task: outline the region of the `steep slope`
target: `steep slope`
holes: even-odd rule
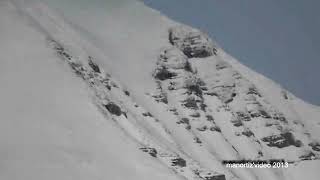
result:
[[[158,162],[152,160],[139,151],[137,145],[128,139],[126,135],[113,123],[112,118],[101,114],[92,102],[88,89],[85,84],[72,74],[67,65],[62,62],[48,46],[44,35],[36,30],[18,14],[16,9],[9,2],[0,2],[1,57],[0,64],[0,101],[0,147],[0,179],[6,180],[21,179],[117,179],[147,179],[151,176],[156,179],[178,179]]]
[[[172,179],[200,179],[207,180],[240,179],[293,179],[303,177],[316,178],[320,146],[319,141],[319,108],[306,104],[276,84],[242,65],[223,51],[208,36],[196,29],[171,21],[159,13],[144,6],[141,2],[128,0],[90,1],[60,0],[43,2],[15,0],[13,5],[10,1],[1,2],[2,24],[1,36],[6,37],[1,50],[5,55],[1,65],[1,71],[3,84],[10,82],[4,89],[3,117],[4,137],[2,144],[8,149],[12,148],[17,153],[8,155],[4,179],[16,178],[9,171],[23,171],[33,179],[46,177],[96,179],[102,178],[113,179]],[[259,160],[282,159],[289,163],[282,164],[283,168],[229,168],[222,164],[222,160],[245,160]],[[20,127],[19,132],[33,131],[34,135],[23,133],[16,138],[11,138],[15,132],[11,126]],[[37,159],[40,165],[24,166],[24,163],[31,163],[36,153],[46,153]],[[10,119],[10,114],[27,119],[29,123],[23,124],[15,118]],[[24,48],[22,55],[4,53],[15,47],[19,53]],[[46,171],[39,175],[34,172],[43,166]],[[25,155],[26,158],[14,160],[15,155]],[[22,78],[26,84],[20,89],[21,83],[15,83]],[[18,73],[10,70],[17,67],[22,68]],[[15,108],[16,103],[21,107],[23,114]],[[16,146],[12,147],[6,140],[12,140]],[[21,90],[34,96],[19,93]],[[66,167],[62,169],[57,168],[57,164]],[[11,99],[17,93],[20,97]],[[23,166],[16,170],[15,165]],[[25,137],[23,143],[19,137]],[[7,106],[7,101],[14,105]],[[313,170],[306,169],[313,166]]]

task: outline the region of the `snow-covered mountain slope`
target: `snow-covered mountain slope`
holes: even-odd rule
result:
[[[1,54],[0,67],[1,96],[0,121],[1,132],[0,173],[1,179],[153,179],[196,179],[200,180],[249,179],[263,180],[276,179],[316,179],[319,174],[320,160],[320,108],[303,102],[277,84],[242,65],[226,53],[208,36],[196,29],[178,23],[145,6],[140,1],[128,0],[53,0],[2,0],[0,4],[0,50]],[[221,163],[225,160],[271,160],[282,159],[289,163],[280,168],[230,168]]]

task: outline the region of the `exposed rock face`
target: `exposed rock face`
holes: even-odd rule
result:
[[[175,47],[169,47],[171,48],[167,48],[163,51],[162,51],[160,55],[159,60],[157,63],[158,66],[162,66],[169,67],[175,69],[182,69],[186,68],[187,65],[187,58],[180,50]],[[187,67],[187,68],[191,68],[192,67]],[[190,66],[190,64],[188,65]]]
[[[251,116],[252,117],[258,117],[271,118],[271,117],[264,108],[258,101],[251,101],[251,102],[247,104],[246,108],[247,110]]]
[[[262,141],[269,143],[267,145],[271,147],[275,147],[282,148],[289,146],[293,146],[300,147],[302,145],[301,142],[301,141],[295,139],[292,133],[288,132],[284,133],[282,133],[278,135],[274,135],[263,138]]]
[[[242,134],[248,137],[254,136],[253,132],[250,130],[246,130],[242,132]]]
[[[99,66],[94,62],[93,61],[92,57],[91,56],[87,57],[90,58],[88,60],[88,64],[95,72],[100,73],[101,73]]]
[[[174,73],[170,71],[165,67],[161,67],[157,69],[155,73],[155,78],[163,81],[164,80],[170,79],[176,76],[176,73]]]
[[[186,167],[186,161],[184,159],[180,158],[174,158],[176,159],[172,159],[172,166],[175,166]]]
[[[213,175],[211,176],[205,177],[205,180],[226,180],[225,175]]]
[[[201,96],[202,94],[202,88],[200,87],[204,86],[203,80],[202,82],[201,79],[197,78],[193,76],[193,77],[187,79],[184,84],[185,84],[185,88],[189,89],[188,90],[189,95],[190,94],[194,93],[198,96]]]
[[[160,93],[154,96],[158,100],[159,110],[175,107],[177,110],[171,113],[170,118],[164,117],[159,117],[158,123],[161,125],[165,118],[178,122],[169,126],[164,126],[169,128],[167,132],[173,132],[177,126],[185,126],[190,139],[186,139],[187,142],[195,138],[196,143],[201,143],[206,144],[210,138],[211,141],[219,140],[229,145],[241,156],[241,147],[231,141],[223,141],[235,138],[232,134],[228,137],[225,132],[236,130],[241,138],[251,137],[246,139],[261,142],[261,136],[269,146],[278,147],[284,147],[291,146],[299,147],[302,145],[300,141],[295,140],[296,132],[288,133],[283,133],[279,135],[269,136],[278,133],[273,131],[288,128],[281,122],[286,120],[285,115],[277,111],[270,111],[267,100],[259,90],[250,82],[244,79],[234,68],[223,59],[222,53],[217,56],[212,56],[217,53],[213,42],[204,34],[197,30],[187,27],[178,26],[169,30],[169,40],[171,44],[167,44],[168,48],[162,51],[159,57],[156,70],[154,76],[159,86]],[[121,97],[107,98],[113,96],[113,92],[117,90],[115,85],[109,82],[108,77],[99,81],[97,74],[103,72],[103,69],[96,64],[90,56],[87,63],[86,61],[83,66],[73,61],[67,61],[78,75],[90,83],[91,88],[97,87],[97,99],[102,99],[101,104],[104,110],[121,117],[112,117],[116,120],[121,120],[126,119],[120,114],[125,114],[120,108],[130,109],[130,103],[122,103],[121,108],[117,105],[113,103],[106,104],[105,102],[128,102],[128,99]],[[200,169],[201,165],[197,166],[193,164],[193,160],[179,152],[179,148],[173,153],[163,149],[166,145],[148,138],[149,132],[144,130],[145,126],[141,126],[137,124],[137,133],[144,136],[138,136],[137,141],[143,144],[141,150],[147,153],[165,163],[183,176],[183,172],[187,172],[187,179],[191,179],[189,175],[196,169]],[[140,111],[147,104],[141,103],[138,110],[130,110],[130,116],[127,117],[128,122],[134,120],[132,113],[138,113],[138,118],[144,120],[154,119],[149,111]],[[198,173],[200,179],[207,180],[221,180],[225,179],[225,175],[218,175],[202,173]],[[74,59],[78,54],[69,54],[63,47],[56,47],[58,54],[68,60]],[[279,120],[277,125],[262,129],[271,134],[259,134],[259,126],[262,126],[267,121],[275,124],[272,119]],[[98,85],[103,84],[110,91],[112,87],[112,93],[107,96],[101,96],[100,90],[107,90]],[[309,144],[308,148],[319,152],[320,144]],[[300,159],[309,159],[313,157],[314,152],[301,156]],[[164,140],[171,139],[170,133],[163,133],[160,131],[159,135],[164,135]],[[247,103],[245,99],[248,96],[254,100]],[[205,62],[201,65],[208,66],[207,68],[199,68],[201,64],[198,62]],[[155,126],[154,130],[161,130],[162,126]],[[216,146],[211,149],[219,151],[220,148]],[[258,150],[259,155],[263,156],[261,149]],[[129,97],[130,92],[123,92]],[[214,95],[218,97],[210,97],[205,95]],[[287,94],[283,98],[289,100]],[[204,76],[199,75],[202,70]],[[250,141],[247,145],[254,145]],[[189,151],[186,147],[183,151]],[[237,127],[228,126],[232,124]],[[163,158],[164,154],[169,156]],[[133,100],[135,95],[131,95]],[[101,97],[107,97],[105,100]],[[225,174],[230,177],[227,173],[228,169]],[[221,130],[225,131],[220,134]],[[219,126],[214,123],[216,121]],[[258,139],[254,139],[256,135]],[[172,138],[174,142],[176,138]],[[152,107],[149,107],[151,112]],[[206,152],[205,147],[203,152]]]
[[[260,89],[234,69],[231,64],[218,57],[205,58],[213,55],[215,51],[211,51],[211,40],[206,38],[201,32],[184,27],[175,27],[169,30],[169,40],[172,46],[166,47],[159,55],[155,72],[153,75],[161,93],[153,96],[159,103],[163,98],[167,99],[165,105],[170,113],[177,117],[176,124],[184,127],[186,131],[198,134],[191,134],[193,143],[197,143],[197,146],[202,146],[210,136],[214,139],[218,135],[223,135],[227,127],[223,123],[228,124],[228,128],[233,131],[232,138],[242,138],[249,142],[248,144],[258,147],[252,158],[258,157],[265,158],[264,151],[261,146],[264,141],[267,146],[281,148],[292,152],[301,150],[305,147],[300,140],[297,140],[293,137],[300,137],[295,131],[285,132],[289,127],[286,116],[281,111],[281,110],[269,102]],[[189,161],[178,156],[173,156],[178,158],[171,159],[173,168],[189,167]],[[220,175],[206,174],[202,172],[198,174],[194,171],[202,180],[226,179],[224,175]],[[235,152],[239,153],[240,146],[235,145],[231,145]],[[299,159],[310,159],[315,157],[307,154]],[[309,145],[309,149],[317,150],[317,145]],[[212,102],[217,102],[217,106],[212,105]],[[222,117],[227,120],[222,122]],[[202,134],[209,137],[203,138]],[[215,114],[222,115],[216,117]],[[298,148],[288,147],[293,146]]]
[[[198,104],[195,98],[193,97],[189,97],[189,98],[185,100],[183,105],[188,108],[197,110],[198,108],[199,110]]]
[[[237,118],[241,120],[242,121],[250,121],[251,119],[249,115],[247,113],[243,112],[236,112]]]
[[[215,54],[216,54],[216,48],[213,44],[213,43],[208,36],[201,32],[197,30],[188,27],[182,26],[176,26],[178,27],[174,27],[169,30],[169,40],[171,44],[179,48],[187,57],[191,58],[195,57],[200,58],[211,56]]]

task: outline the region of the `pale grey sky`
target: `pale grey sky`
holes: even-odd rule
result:
[[[166,15],[176,20],[199,28],[207,32],[228,52],[246,65],[274,80],[279,83],[299,97],[314,104],[320,105],[320,44],[320,1],[316,0],[213,0],[143,0],[147,5],[151,7],[159,10]]]

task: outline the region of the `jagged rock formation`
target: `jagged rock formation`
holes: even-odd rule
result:
[[[210,40],[202,33],[193,29],[183,28],[180,26],[169,29],[169,41],[174,47],[169,47],[161,53],[157,63],[156,73],[160,69],[166,69],[167,74],[175,74],[169,78],[159,78],[155,72],[154,76],[161,89],[165,91],[165,95],[169,102],[168,104],[174,107],[179,120],[176,124],[182,124],[189,131],[207,132],[209,130],[223,134],[224,132],[216,123],[212,115],[206,111],[212,112],[211,106],[206,104],[209,98],[218,98],[222,105],[218,110],[231,115],[230,122],[234,127],[235,131],[234,136],[242,139],[242,135],[248,138],[248,143],[258,147],[256,151],[256,157],[265,159],[266,154],[270,154],[265,146],[280,148],[286,148],[290,146],[297,147],[293,150],[298,154],[292,159],[286,159],[289,160],[298,159],[302,160],[313,159],[320,156],[314,154],[316,148],[310,148],[306,146],[299,140],[295,138],[295,132],[290,130],[287,119],[283,113],[271,105],[255,85],[245,78],[241,76],[239,72],[235,71],[231,65],[221,59],[210,60],[213,65],[211,67],[217,69],[209,75],[203,73],[203,76],[195,70],[201,68],[200,64],[191,58],[198,57],[197,61],[206,61],[199,58],[203,57],[214,56],[217,51],[214,53],[205,53],[201,55],[197,54],[199,49],[188,48],[190,44],[193,45],[191,39],[194,39],[196,33],[197,45],[203,43],[205,48],[201,50],[215,49]],[[201,144],[206,140],[195,136],[195,143]],[[268,135],[259,133],[259,129],[265,129],[271,133]],[[266,125],[258,125],[255,121],[261,121],[266,123]],[[312,140],[303,134],[297,136]],[[231,146],[237,150],[238,147]],[[226,137],[227,141],[231,137]],[[285,156],[280,157],[285,159]],[[208,64],[202,63],[207,66]],[[186,65],[188,70],[185,69]]]
[[[221,102],[221,106],[216,111],[230,114],[230,122],[235,128],[234,132],[235,137],[242,138],[241,135],[246,137],[249,144],[257,147],[256,153],[258,157],[263,158],[265,154],[269,154],[262,144],[265,143],[268,147],[286,148],[292,145],[297,148],[303,148],[303,152],[308,152],[295,158],[302,160],[317,159],[317,145],[309,143],[310,148],[308,151],[302,142],[294,137],[294,132],[287,131],[288,122],[283,113],[273,107],[263,96],[255,86],[237,72],[233,70],[232,66],[221,60],[217,60],[215,67],[218,73],[208,79],[204,78],[194,70],[198,68],[193,65],[190,52],[180,48],[179,44],[173,43],[174,47],[169,47],[162,51],[157,62],[157,67],[154,72],[154,77],[160,91],[159,95],[153,95],[157,102],[163,103],[167,106],[173,107],[172,111],[178,120],[176,123],[184,126],[185,130],[189,132],[193,137],[195,143],[201,146],[206,140],[203,135],[214,138],[217,133],[228,144],[231,137],[224,136],[225,130],[221,129],[214,119],[211,106],[207,104],[209,98],[216,98]],[[87,82],[94,90],[96,95],[106,109],[112,114],[119,117],[128,118],[127,114],[113,100],[108,98],[108,92],[114,88],[118,88],[124,95],[128,96],[129,92],[121,89],[121,85],[119,85],[109,76],[102,75],[103,70],[94,62],[92,56],[88,56],[88,67],[74,60],[73,56],[68,53],[63,47],[56,42],[52,41],[55,49],[59,55],[67,61],[75,72]],[[165,151],[161,146],[151,140],[139,140],[144,145],[140,149],[155,158],[159,158],[177,171],[181,168],[190,172],[202,179],[225,179],[225,175],[217,175],[211,172],[204,175],[198,172],[208,172],[202,168],[191,160],[186,160],[180,156],[184,154]],[[262,136],[257,133],[257,128],[251,128],[250,123],[258,120],[273,124],[260,128],[268,128],[272,133],[267,136]],[[148,118],[154,118],[152,114],[146,111],[140,114]],[[242,153],[238,151],[239,147],[229,144],[235,151],[240,157]],[[199,39],[203,39],[201,32],[197,32]],[[171,155],[162,156],[164,152]],[[207,57],[215,54],[208,54],[204,57]],[[209,49],[213,49],[213,46],[208,46]],[[186,178],[188,174],[182,173]],[[196,53],[195,53],[191,53],[194,58]],[[193,37],[193,32],[189,34]],[[169,39],[174,35],[169,35]],[[187,34],[185,39],[189,39]],[[205,132],[211,132],[211,135]],[[173,28],[170,32],[174,32]]]
[[[67,11],[68,21],[42,3],[21,4],[17,1],[0,2],[0,22],[5,24],[0,27],[0,35],[6,38],[9,33],[8,26],[23,15],[27,25],[22,22],[12,24],[16,37],[25,32],[36,37],[37,47],[26,53],[26,59],[31,60],[24,64],[15,63],[15,58],[25,61],[24,57],[10,55],[0,62],[1,66],[18,68],[14,73],[3,68],[6,73],[3,77],[13,78],[19,89],[7,89],[5,85],[13,86],[7,81],[1,81],[6,91],[2,97],[11,102],[12,98],[25,93],[23,88],[31,87],[20,83],[21,76],[25,82],[31,80],[35,88],[27,92],[34,98],[39,95],[32,104],[45,109],[45,115],[63,111],[67,116],[61,120],[59,115],[49,121],[46,116],[36,119],[41,112],[28,106],[16,108],[17,104],[25,102],[20,99],[11,104],[6,101],[2,107],[12,107],[20,110],[8,112],[21,115],[16,118],[1,117],[0,126],[9,129],[0,132],[5,136],[13,139],[2,141],[5,155],[9,157],[2,163],[7,179],[21,179],[29,176],[21,172],[36,172],[32,179],[43,179],[38,167],[44,167],[44,172],[59,179],[67,179],[71,177],[77,179],[153,179],[236,180],[289,180],[297,170],[273,168],[267,169],[229,168],[221,163],[225,160],[237,161],[281,159],[282,163],[289,162],[291,167],[308,167],[303,164],[316,163],[320,156],[320,140],[317,133],[319,124],[315,119],[320,116],[317,108],[306,105],[293,95],[241,65],[230,57],[205,34],[199,30],[173,22],[148,10],[140,10],[141,2],[127,0],[112,2],[118,5],[118,20],[115,24],[113,11],[102,11],[109,16],[98,13],[107,24],[97,24],[104,28],[97,28],[96,21],[86,17],[97,13],[89,7],[85,17],[79,14],[69,17],[75,11]],[[41,143],[52,142],[50,146],[42,146],[38,141],[39,134],[45,138]],[[15,134],[9,134],[16,129],[25,134],[15,139]],[[68,91],[72,83],[79,83],[67,95],[62,91]],[[41,73],[46,74],[48,70],[51,74],[44,80],[40,80]],[[66,82],[59,76],[61,72],[71,80]],[[36,91],[46,85],[51,85],[44,92]],[[31,41],[27,41],[23,47],[25,52]],[[55,168],[60,162],[65,171]],[[123,14],[134,10],[136,16]],[[38,69],[37,76],[33,76],[31,70]],[[27,163],[28,167],[20,167],[20,162]],[[3,4],[9,4],[8,10],[2,8]],[[6,16],[8,12],[13,13],[7,21]],[[154,24],[145,27],[145,21]],[[19,46],[22,38],[13,45]],[[48,103],[49,95],[54,97]],[[21,158],[32,154],[31,158]],[[31,34],[28,28],[35,29]],[[27,68],[20,71],[21,65]],[[34,163],[28,160],[35,157]],[[33,151],[41,153],[34,156]],[[51,72],[51,68],[60,70]],[[40,82],[33,83],[33,78]],[[21,143],[20,139],[29,140]],[[4,110],[0,115],[8,113]],[[17,172],[14,176],[9,172]],[[22,77],[28,74],[28,79]],[[66,83],[56,83],[61,80]],[[70,105],[64,106],[64,101]],[[85,100],[78,101],[79,97]],[[130,177],[125,175],[130,172]],[[24,115],[28,116],[25,121]],[[56,98],[61,101],[52,100]]]
[[[213,43],[210,38],[206,35],[202,33],[191,28],[189,28],[185,26],[180,26],[169,29],[169,39],[170,43],[180,49],[188,58],[197,57],[201,58],[210,56],[214,54],[216,54],[216,47],[214,47]]]

